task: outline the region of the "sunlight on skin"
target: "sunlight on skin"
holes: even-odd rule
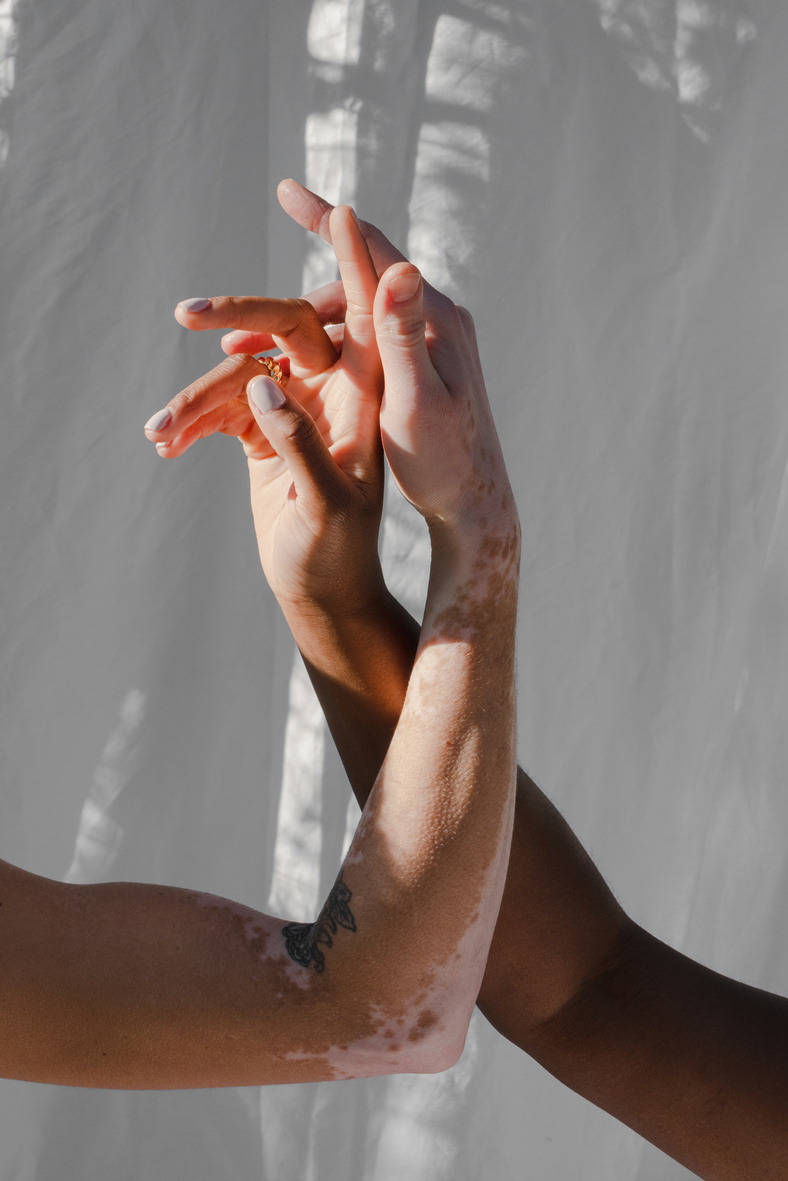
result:
[[[456,682],[458,666],[473,664],[473,648],[456,637],[464,632],[472,638],[477,609],[485,620],[499,611],[501,588],[513,576],[514,548],[505,535],[489,544],[495,555],[478,554],[466,586],[439,615],[453,640],[449,645],[441,641],[441,626],[421,653],[400,723],[407,728],[415,721],[425,731],[444,730],[455,751],[450,791],[443,788],[440,765],[432,766],[424,751],[398,752],[394,738],[394,771],[382,772],[343,867],[351,883],[362,874],[371,843],[386,846],[385,861],[392,865],[392,884],[403,885],[416,898],[421,882],[428,883],[432,865],[407,854],[408,815],[421,811],[421,823],[442,834],[442,842],[461,841],[465,802],[461,785],[467,780],[469,793],[478,756],[480,719],[464,723],[460,734],[452,726],[452,707],[442,702],[440,688],[449,679]],[[326,1060],[340,1078],[412,1069],[408,1043],[417,1043],[429,1033],[436,1048],[436,1070],[442,1058],[441,1034],[452,1040],[456,1035],[431,1019],[457,1001],[452,995],[457,981],[481,978],[486,954],[484,930],[494,919],[498,898],[489,883],[503,880],[507,860],[509,815],[504,815],[495,830],[487,832],[462,853],[471,880],[477,880],[477,905],[458,941],[450,922],[442,932],[424,918],[418,926],[428,929],[433,954],[421,976],[418,991],[405,991],[399,1005],[385,1009],[365,1006],[370,1032],[343,1045],[336,1044],[326,1051]],[[411,760],[420,777],[434,783],[429,806],[408,788]],[[494,480],[472,493],[481,503],[501,493]],[[388,889],[379,874],[375,884],[384,897]],[[337,933],[337,948],[332,950],[332,965],[340,951],[341,933]],[[512,691],[505,683],[498,692],[508,698]],[[297,1053],[299,1059],[311,1053],[306,1047]],[[376,954],[385,956],[385,948],[378,948]]]
[[[428,1034],[435,1045],[435,1070],[445,1069],[442,1041],[456,1042],[456,1036],[437,1016],[451,1001],[451,985],[442,982],[472,965],[474,929],[479,919],[470,924],[467,934],[448,960],[424,971],[420,990],[403,997],[397,1005],[385,1007],[373,1002],[357,1004],[357,1027],[362,1035],[341,1044],[320,1044],[319,1055],[326,1063],[326,1078],[345,1079],[425,1070],[423,1056],[414,1054]],[[217,920],[210,926],[216,931],[231,929],[237,934],[247,951],[262,965],[275,966],[276,974],[307,997],[325,991],[326,982],[316,972],[293,963],[286,954],[281,939],[277,940],[279,921],[270,919],[241,904],[207,893],[189,893],[190,900]],[[281,1057],[286,1062],[313,1064],[316,1058],[315,1046],[311,1042],[303,1048],[283,1050]],[[275,995],[276,1000],[283,1001],[288,991],[284,986]],[[460,1048],[453,1045],[449,1049],[458,1054]]]
[[[483,382],[470,316],[451,306],[456,340],[429,351],[422,331],[422,279],[408,263],[397,263],[381,283],[351,210],[335,209],[329,225],[348,300],[340,358],[309,302],[218,298],[178,306],[178,321],[198,330],[233,327],[229,359],[181,393],[146,428],[157,444],[167,438],[173,455],[214,429],[240,435],[249,461],[252,506],[262,566],[286,616],[334,600],[340,567],[341,613],[366,612],[381,590],[376,542],[382,497],[381,436],[396,483],[427,520],[434,550],[419,649],[404,708],[340,875],[315,923],[287,923],[228,907],[196,907],[209,915],[210,942],[224,947],[244,975],[244,955],[267,969],[254,974],[255,994],[237,1000],[245,1021],[259,1022],[256,1071],[259,1081],[285,1081],[444,1069],[458,1058],[481,980],[505,878],[514,804],[514,642],[519,560],[519,522]],[[266,413],[245,390],[261,363],[234,348],[261,348],[283,345],[290,361],[289,406]],[[381,406],[386,355],[405,346],[408,362],[392,369]],[[301,421],[295,398],[313,419],[306,434],[288,433]],[[214,1078],[227,1060],[211,1045]],[[193,1002],[200,1021],[204,984],[201,977]],[[403,334],[406,313],[419,328]],[[432,362],[440,356],[447,362],[439,377]],[[425,374],[414,386],[414,365]],[[345,570],[358,572],[349,588]],[[341,525],[348,512],[354,528]]]

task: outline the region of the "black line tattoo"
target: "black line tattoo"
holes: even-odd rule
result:
[[[313,963],[316,973],[323,973],[325,966],[325,957],[319,946],[332,947],[333,938],[340,926],[353,932],[357,930],[355,920],[348,904],[353,895],[343,880],[341,871],[315,923],[290,923],[282,929],[286,950],[292,960],[307,969]]]

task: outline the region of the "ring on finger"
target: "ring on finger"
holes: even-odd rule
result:
[[[271,376],[280,386],[284,386],[285,376],[280,366],[275,358],[267,356],[259,359],[267,368]]]

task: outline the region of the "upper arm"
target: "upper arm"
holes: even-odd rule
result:
[[[777,1181],[788,1173],[788,999],[731,980],[686,957],[632,924],[629,934],[601,971],[545,1025],[532,1033],[526,1049],[563,1082],[640,1133],[672,1157],[711,1181],[736,1181],[757,1176],[760,1181]]]
[[[223,898],[170,887],[131,883],[78,886],[51,881],[0,861],[0,1076],[66,1085],[131,1089],[181,1088],[294,1082],[446,1068],[446,1040],[433,1036],[404,1043],[399,1053],[390,1054],[380,1013],[371,1002],[378,984],[373,965],[351,973],[305,967],[289,957],[283,932],[289,924]]]

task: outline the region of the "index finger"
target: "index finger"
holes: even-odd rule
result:
[[[194,331],[213,329],[239,329],[255,333],[259,339],[271,341],[259,345],[258,352],[266,348],[279,347],[286,350],[292,363],[293,371],[299,378],[321,373],[336,363],[338,355],[313,306],[304,299],[278,299],[262,297],[213,297],[200,311],[190,311],[185,302],[177,305],[175,315],[179,323]]]
[[[285,212],[304,228],[318,235],[331,245],[332,239],[329,222],[334,206],[293,179],[287,179],[280,182],[277,191],[278,198]],[[361,221],[360,225],[368,246],[372,260],[379,276],[395,261],[407,261],[402,253],[373,224]]]

